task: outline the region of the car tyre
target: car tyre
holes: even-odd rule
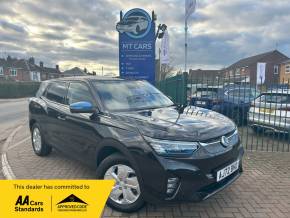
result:
[[[32,127],[31,130],[31,134],[32,146],[35,154],[39,156],[46,156],[50,154],[52,150],[52,147],[47,144],[44,139],[43,134],[39,125],[40,124],[35,123]]]
[[[252,131],[256,134],[262,134],[264,131],[264,129],[260,127],[255,126],[251,126]]]
[[[97,172],[97,179],[112,179],[116,181],[111,193],[107,201],[107,205],[112,208],[118,211],[125,212],[134,212],[138,210],[143,207],[145,203],[141,189],[140,180],[137,176],[134,169],[127,159],[122,154],[116,153],[111,155],[104,159],[98,167]],[[135,188],[129,188],[129,186],[130,186]]]

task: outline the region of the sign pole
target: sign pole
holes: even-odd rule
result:
[[[185,45],[184,43],[185,47],[185,59],[184,68],[184,72],[187,72],[187,35],[188,29],[187,22],[187,18],[185,18]]]

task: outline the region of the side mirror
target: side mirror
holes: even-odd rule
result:
[[[69,105],[71,113],[93,113],[95,112],[95,108],[93,106],[90,102],[82,101],[80,102],[73,103]]]

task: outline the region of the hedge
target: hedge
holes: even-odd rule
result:
[[[0,81],[0,98],[15,98],[30,97],[35,96],[40,84],[39,82],[24,82]]]

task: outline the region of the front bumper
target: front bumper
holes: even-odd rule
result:
[[[211,155],[206,158],[196,159],[171,159],[158,156],[150,156],[151,161],[147,161],[143,160],[141,165],[138,164],[140,169],[143,183],[142,186],[145,200],[155,203],[159,202],[176,201],[200,201],[206,199],[225,188],[236,180],[242,174],[242,159],[244,152],[242,145],[236,145],[231,149],[223,153],[215,155]],[[221,181],[217,182],[216,177],[217,171],[224,168],[239,159],[239,169]],[[167,194],[167,183],[169,178],[178,178],[178,184],[175,191],[170,195]]]

